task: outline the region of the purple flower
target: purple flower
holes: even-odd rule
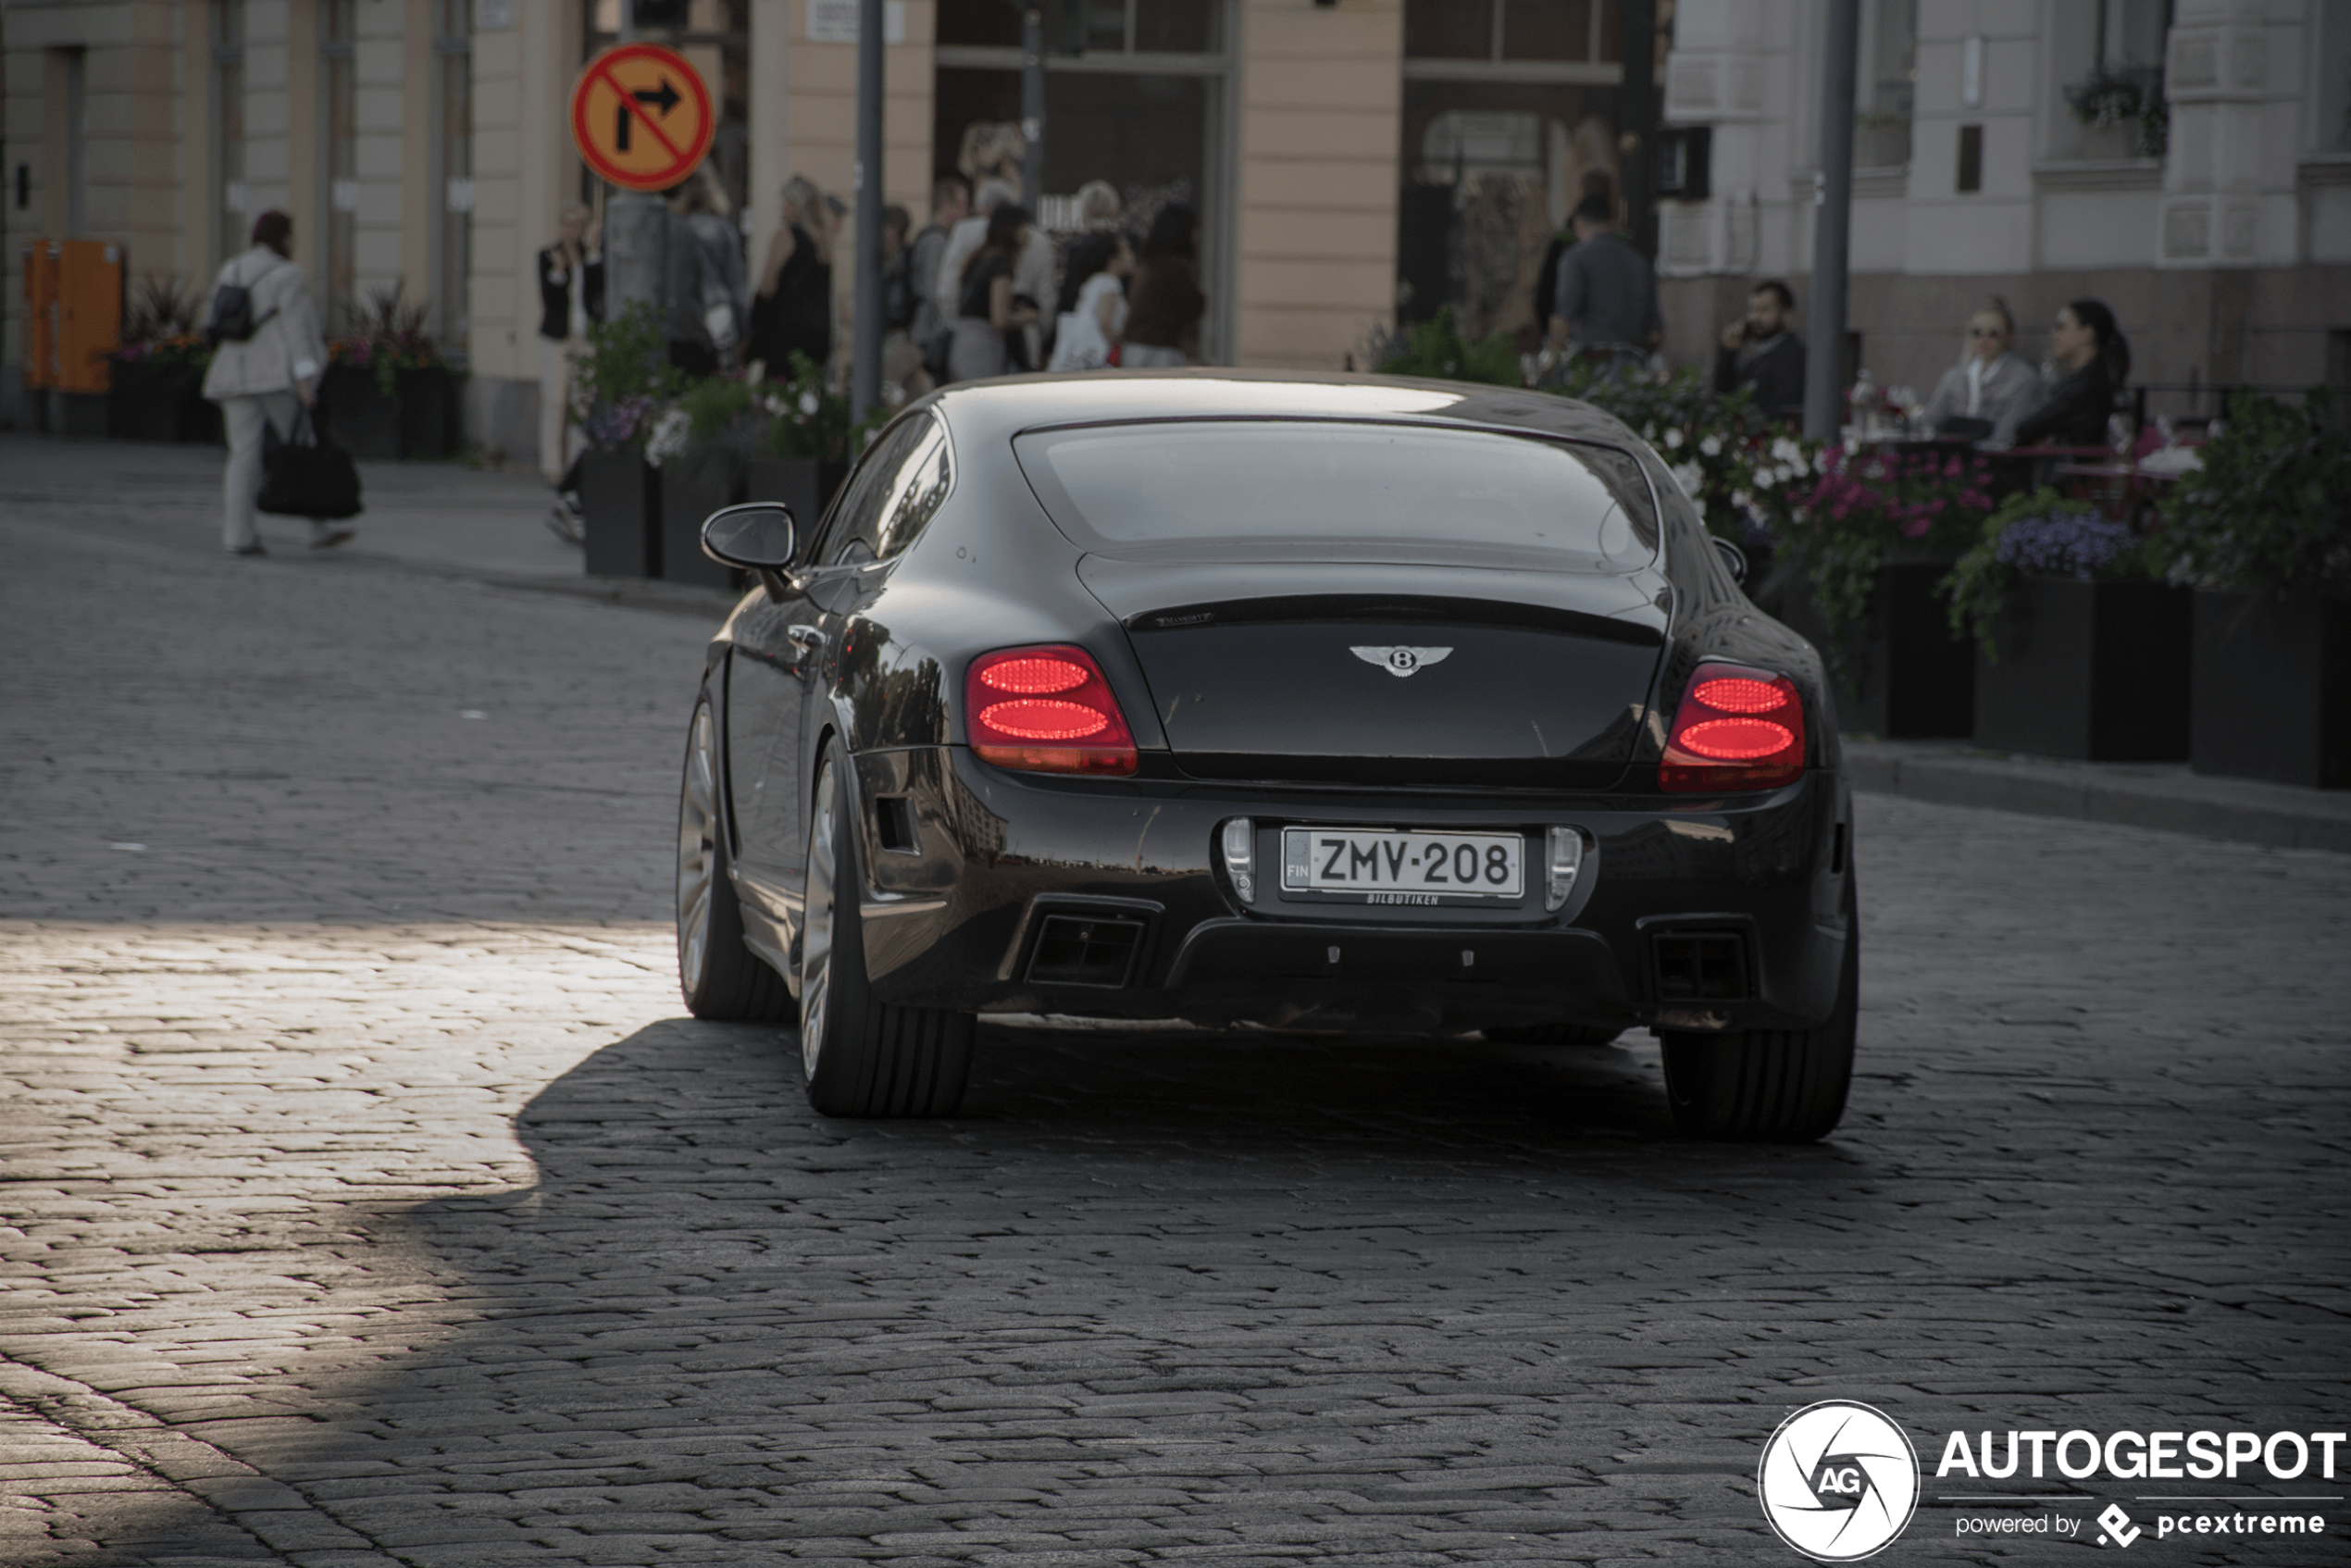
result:
[[[2114,563],[2134,542],[2129,527],[2094,512],[2061,512],[2041,516],[2021,518],[2006,526],[1995,552],[1999,563],[2025,572],[2069,575],[2087,579]]]

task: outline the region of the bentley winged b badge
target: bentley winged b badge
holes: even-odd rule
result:
[[[1392,675],[1399,678],[1410,677],[1422,667],[1438,663],[1449,656],[1453,650],[1449,647],[1375,646],[1356,645],[1350,649],[1355,655],[1368,663],[1386,668]]]

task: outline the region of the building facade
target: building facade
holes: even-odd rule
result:
[[[1132,215],[1183,199],[1203,214],[1204,357],[1218,364],[1324,369],[1363,364],[1388,332],[1449,306],[1465,330],[1533,340],[1538,261],[1577,197],[1602,180],[1659,257],[1673,359],[1701,362],[1757,278],[1809,274],[1824,0],[1056,0],[1048,6],[1043,210],[1096,179],[1119,189]],[[1954,358],[1967,311],[1998,293],[2032,332],[2067,298],[2095,293],[2115,305],[2149,382],[2299,384],[2344,377],[2351,315],[2351,0],[1863,0],[1851,351],[1883,382],[1927,383]],[[582,63],[618,34],[620,0],[6,0],[0,6],[1,222],[12,273],[33,238],[96,237],[126,247],[131,273],[201,291],[260,211],[282,207],[335,330],[398,297],[467,369],[469,433],[520,462],[531,454],[537,384],[535,257],[565,204],[592,193],[563,112]],[[702,73],[721,116],[712,166],[737,203],[755,264],[792,174],[852,199],[856,0],[676,0],[672,40]],[[1019,11],[1006,0],[887,0],[884,194],[922,219],[935,176],[1018,172],[1021,161]],[[0,328],[0,419],[26,422],[16,367],[26,339],[13,275]]]

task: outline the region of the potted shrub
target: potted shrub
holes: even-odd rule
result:
[[[573,378],[574,396],[590,445],[582,456],[579,487],[584,520],[584,571],[591,576],[649,578],[660,576],[663,561],[658,474],[645,462],[645,443],[676,393],[679,378],[669,365],[657,316],[650,306],[640,302],[591,330]]]
[[[426,306],[404,303],[400,286],[374,292],[357,314],[353,332],[330,340],[330,362],[319,398],[336,442],[357,457],[379,460],[443,458],[454,449],[455,373],[425,330]]]
[[[1793,517],[1785,544],[1804,575],[1790,586],[1780,613],[1818,645],[1832,669],[1843,728],[1895,739],[1964,738],[1973,730],[1974,650],[1954,631],[1935,591],[1963,550],[1974,542],[1991,505],[1992,469],[1980,458],[1939,452],[1851,451],[1834,446],[1822,454],[1818,481]]]
[[[792,355],[789,378],[764,386],[759,402],[766,424],[761,447],[746,460],[745,499],[779,502],[791,509],[803,541],[813,541],[815,529],[846,472],[849,445],[849,413],[846,400],[826,390],[820,371],[804,355]]]
[[[218,408],[203,399],[201,386],[214,351],[196,327],[202,301],[181,290],[177,280],[146,277],[133,289],[126,310],[120,347],[112,355],[107,398],[108,434],[118,439],[157,442],[220,442],[221,427]]]
[[[2351,440],[2336,429],[2329,391],[2314,387],[2299,406],[2252,392],[2233,394],[2195,468],[2158,503],[2159,538],[2172,579],[2194,588],[2190,765],[2196,771],[2323,788],[2351,787]]]
[[[2000,750],[2098,761],[2178,761],[2188,757],[2190,605],[2187,591],[2163,580],[2147,541],[2092,504],[2043,490],[2012,497],[1986,520],[1980,541],[1960,557],[1941,588],[1951,599],[1951,627],[1976,643],[1974,740]]]
[[[762,440],[762,397],[757,383],[736,375],[704,379],[688,385],[676,404],[657,419],[646,443],[646,462],[657,470],[662,524],[662,575],[665,580],[724,588],[735,585],[736,573],[707,556],[700,547],[701,527],[710,514],[734,503],[741,497],[746,466]]]

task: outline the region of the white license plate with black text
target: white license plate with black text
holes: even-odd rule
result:
[[[1372,902],[1430,903],[1443,898],[1517,899],[1523,889],[1523,840],[1519,835],[1422,832],[1367,829],[1285,828],[1282,887],[1287,891],[1364,894]]]

